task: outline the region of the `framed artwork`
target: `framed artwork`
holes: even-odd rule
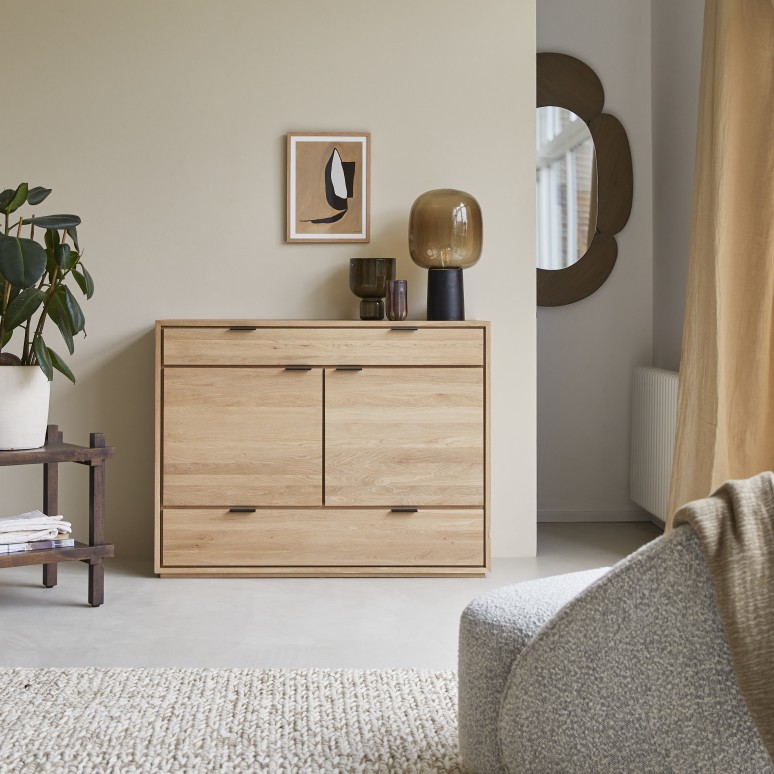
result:
[[[342,133],[288,133],[287,138],[287,242],[370,242],[370,133]]]

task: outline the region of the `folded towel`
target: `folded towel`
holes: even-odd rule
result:
[[[57,518],[45,519],[33,519],[16,522],[8,520],[0,522],[0,533],[14,531],[27,531],[32,529],[56,527],[56,526],[70,523],[64,521],[61,516]]]
[[[0,545],[2,545],[49,540],[68,537],[68,533],[61,532],[55,528],[25,532],[20,531],[4,533],[0,533]]]
[[[49,516],[39,511],[31,511],[17,516],[0,518],[0,544],[4,544],[56,538],[60,533],[72,533],[71,523],[64,521],[62,515]]]

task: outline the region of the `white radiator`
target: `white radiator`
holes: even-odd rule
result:
[[[634,370],[633,392],[630,494],[632,500],[661,521],[666,521],[674,451],[678,388],[678,373],[653,367],[639,367]]]

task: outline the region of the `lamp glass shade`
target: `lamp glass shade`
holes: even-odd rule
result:
[[[409,220],[409,249],[412,260],[419,266],[429,269],[467,268],[477,263],[481,255],[483,232],[481,209],[476,199],[468,193],[454,189],[436,189],[424,193],[417,198],[411,209]]]

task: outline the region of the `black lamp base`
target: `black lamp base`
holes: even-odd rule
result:
[[[428,269],[427,319],[439,321],[465,320],[464,301],[463,272],[462,268],[452,268],[448,269]]]

